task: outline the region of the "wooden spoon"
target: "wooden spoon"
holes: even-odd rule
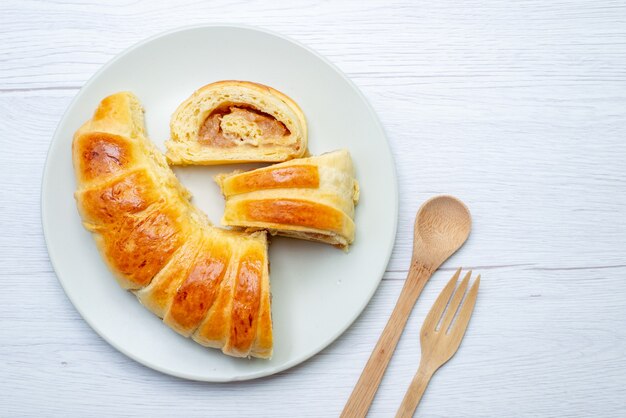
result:
[[[442,195],[434,197],[426,201],[417,212],[414,225],[414,240],[411,264],[408,275],[395,307],[340,417],[364,417],[367,413],[413,307],[425,284],[438,267],[464,244],[471,230],[471,216],[467,207],[459,200],[451,196]]]

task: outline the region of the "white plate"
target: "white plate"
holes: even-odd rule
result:
[[[184,29],[160,35],[142,42],[119,55],[97,72],[75,97],[57,128],[47,158],[42,187],[42,221],[50,258],[62,286],[75,307],[95,331],[120,351],[148,367],[183,378],[207,381],[227,381],[251,379],[272,374],[296,365],[322,350],[346,330],[369,302],[383,274],[393,246],[397,219],[397,186],[392,156],[382,128],[374,112],[358,89],[335,67],[313,51],[279,35],[253,28],[233,26],[204,26]],[[90,118],[99,101],[107,95],[123,90],[133,91],[144,104],[149,137],[162,149],[168,134],[169,117],[178,105],[196,89],[208,83],[224,79],[250,80],[272,86],[292,97],[302,108],[308,120],[310,152],[316,154],[344,147],[349,149],[353,157],[362,192],[356,215],[357,234],[355,243],[348,254],[326,245],[284,238],[273,239],[270,247],[272,306],[275,342],[273,359],[269,360],[231,358],[214,349],[208,349],[178,335],[140,305],[133,295],[120,288],[103,262],[89,233],[82,228],[73,197],[75,183],[71,160],[71,136],[83,122]],[[216,173],[232,170],[232,165],[211,168],[195,167],[175,170],[180,179],[194,194],[194,201],[218,224],[223,210],[223,199],[211,177]]]

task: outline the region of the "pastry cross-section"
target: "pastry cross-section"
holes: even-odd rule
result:
[[[307,127],[303,112],[293,100],[284,94],[270,87],[256,83],[241,81],[220,81],[205,86],[199,89],[180,105],[171,118],[170,127],[170,139],[166,143],[168,160],[174,165],[208,165],[244,162],[280,162],[304,156],[307,150]]]

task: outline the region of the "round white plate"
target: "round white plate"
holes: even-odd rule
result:
[[[96,73],[77,95],[67,110],[56,131],[47,158],[42,187],[42,221],[50,258],[62,286],[75,307],[94,330],[117,349],[146,366],[178,377],[207,381],[229,381],[250,379],[272,374],[296,365],[322,350],[346,330],[369,302],[382,277],[394,243],[397,217],[397,187],[393,160],[382,128],[374,112],[358,89],[337,68],[313,51],[280,35],[252,28],[235,26],[203,26],[170,32],[144,41],[120,54]],[[121,289],[103,262],[89,233],[82,227],[73,196],[75,182],[71,159],[72,135],[82,123],[90,118],[100,100],[109,94],[124,90],[133,91],[144,105],[149,137],[162,149],[164,140],[168,137],[170,115],[194,90],[208,83],[225,79],[248,80],[270,85],[287,94],[301,106],[308,120],[310,153],[317,154],[344,147],[350,150],[361,187],[361,200],[356,211],[357,239],[348,254],[327,245],[284,238],[273,238],[270,248],[272,305],[274,332],[274,354],[271,360],[231,358],[214,349],[208,349],[178,335],[140,305],[132,294]],[[217,224],[223,212],[223,199],[212,178],[215,173],[233,170],[234,166],[194,167],[175,170],[180,179],[194,194],[194,201]]]

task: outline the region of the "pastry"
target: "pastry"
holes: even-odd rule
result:
[[[104,98],[91,118],[75,133],[72,150],[77,183],[76,201],[85,228],[92,233],[103,258],[123,288],[133,291],[140,301],[173,329],[205,346],[219,348],[226,354],[241,357],[250,356],[268,358],[272,355],[272,332],[266,235],[262,232],[248,233],[230,231],[212,226],[204,214],[189,202],[190,194],[179,182],[167,164],[166,159],[146,137],[141,106],[136,97],[127,91]]]
[[[170,122],[171,139],[166,142],[166,155],[170,163],[176,165],[208,165],[244,162],[280,162],[304,156],[307,150],[307,127],[303,113],[295,102],[282,93],[270,87],[255,83],[243,81],[220,81],[205,86],[199,89],[180,105],[173,115]]]
[[[251,171],[217,175],[216,179],[226,200],[226,204],[222,224],[230,226],[244,228],[248,230],[268,230],[271,234],[275,234],[328,243],[346,249],[353,242],[355,234],[354,213],[359,196],[358,182],[354,179],[354,171],[350,154],[345,150],[339,150],[318,156],[290,161]]]

